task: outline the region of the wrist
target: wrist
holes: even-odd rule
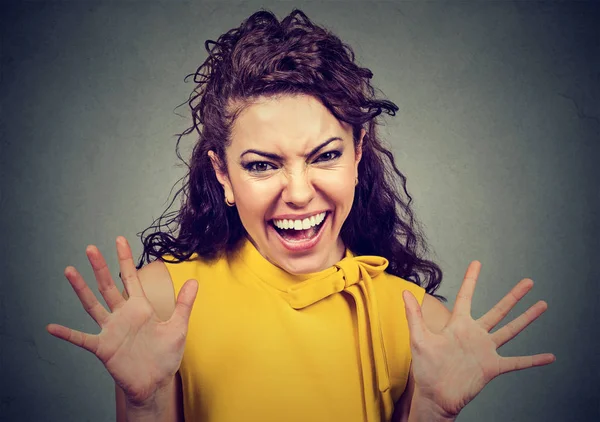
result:
[[[446,411],[432,400],[421,395],[416,391],[415,391],[412,398],[409,414],[408,422],[454,422],[459,413],[453,414]]]
[[[127,397],[126,396],[125,405],[128,416],[128,420],[143,421],[149,421],[160,420],[160,417],[168,412],[171,404],[171,400],[173,396],[172,391],[175,387],[174,378],[159,388],[147,398],[141,401]]]

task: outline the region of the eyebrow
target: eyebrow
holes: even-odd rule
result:
[[[283,161],[283,157],[277,154],[267,152],[254,149],[248,149],[243,152],[240,156],[241,159],[245,154],[252,153],[266,157],[275,160]],[[326,146],[330,143],[337,140],[343,141],[343,139],[339,137],[331,137],[316,147],[311,150],[305,157],[307,158],[312,156],[316,154],[320,150]]]

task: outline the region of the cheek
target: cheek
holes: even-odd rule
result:
[[[315,172],[314,182],[324,190],[325,190],[331,195],[342,198],[352,195],[355,188],[355,180],[354,171],[348,166],[344,166],[330,171],[324,170],[320,172]]]
[[[351,175],[347,174],[342,175],[336,175],[336,177],[322,177],[315,181],[315,186],[327,199],[330,202],[337,208],[338,213],[342,215],[348,214],[354,199],[355,185]]]
[[[273,200],[277,195],[277,183],[273,180],[266,180],[238,180],[234,187],[234,192],[236,201],[241,209],[251,211],[264,210]]]

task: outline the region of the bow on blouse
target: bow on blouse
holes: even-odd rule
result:
[[[388,265],[388,260],[379,256],[367,256],[351,257],[347,256],[335,265],[337,271],[322,277],[315,277],[288,288],[285,298],[294,309],[301,309],[311,305],[333,294],[345,291],[353,297],[356,308],[358,331],[358,338],[362,377],[364,381],[365,395],[365,403],[368,419],[375,415],[381,416],[381,410],[389,419],[393,410],[393,402],[390,390],[390,379],[385,352],[378,308],[372,279],[384,271]],[[382,401],[383,410],[375,408],[379,398],[374,396],[374,389],[370,388],[376,381]],[[371,352],[375,366],[376,380],[373,380],[369,364]]]

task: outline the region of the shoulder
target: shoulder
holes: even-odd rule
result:
[[[425,294],[422,302],[421,309],[424,321],[427,326],[431,331],[436,332],[441,331],[448,321],[450,317],[450,312],[443,303],[433,296],[429,294]]]
[[[170,274],[164,262],[160,260],[156,260],[142,267],[138,272],[138,278],[139,278],[147,298],[152,305],[156,313],[161,320],[165,321],[169,319],[174,311],[176,302],[172,279]]]
[[[200,283],[204,280],[220,279],[222,275],[226,274],[228,262],[223,256],[212,260],[207,260],[195,252],[188,259],[180,261],[171,254],[165,254],[158,259],[142,267],[138,272],[139,277],[147,297],[161,320],[169,320],[175,308],[176,298],[187,280],[194,279]]]
[[[378,300],[390,301],[395,306],[399,306],[404,307],[403,291],[408,290],[417,299],[418,303],[422,305],[426,295],[426,292],[424,288],[413,282],[389,273],[388,272],[384,272],[374,279],[374,286],[377,293]]]
[[[417,300],[421,306],[423,317],[428,327],[432,330],[440,329],[444,327],[449,318],[450,313],[443,303],[432,295],[427,293],[425,289],[414,282],[406,280],[390,273],[384,272],[378,279],[379,283],[375,283],[376,288],[381,287],[392,290],[387,291],[397,297],[402,298],[402,292],[406,290],[410,291]]]

